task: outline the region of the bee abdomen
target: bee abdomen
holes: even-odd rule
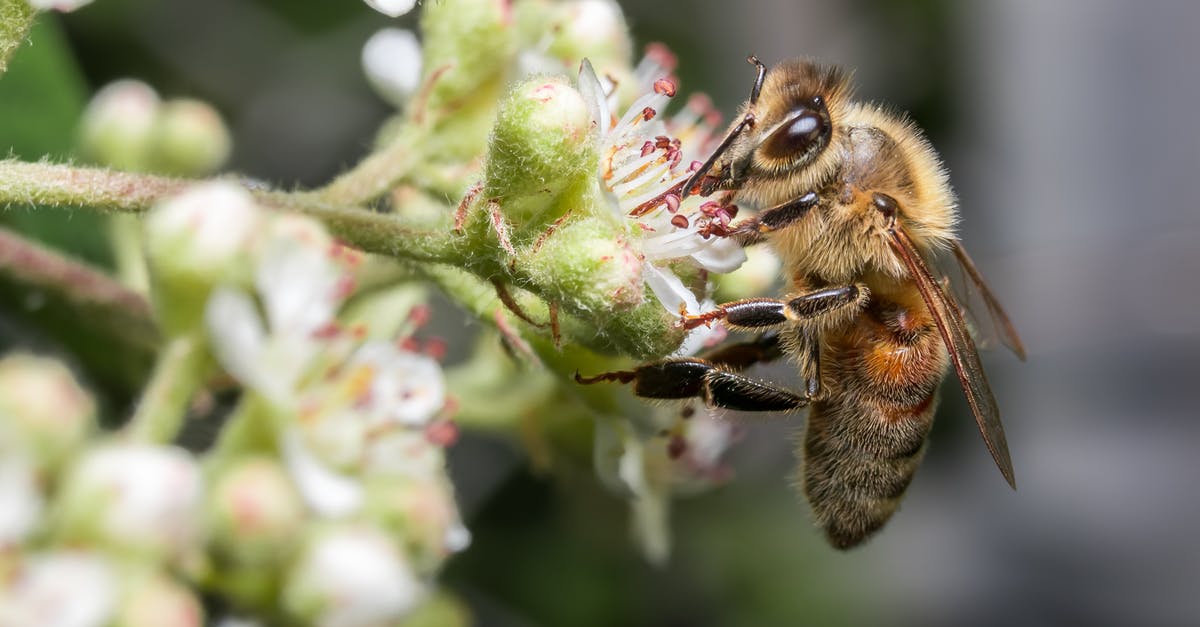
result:
[[[840,404],[820,403],[811,408],[803,443],[804,459],[800,480],[818,522],[824,529],[830,542],[840,550],[856,546],[883,526],[897,509],[901,498],[913,478],[925,450],[925,441],[932,425],[936,391],[932,389],[924,400],[907,407],[866,407],[853,403]]]

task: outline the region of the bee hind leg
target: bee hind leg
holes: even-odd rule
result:
[[[710,406],[745,411],[788,411],[805,407],[810,402],[809,398],[745,376],[722,368],[710,361],[694,358],[671,358],[643,365],[632,370],[604,373],[591,377],[583,377],[576,373],[575,380],[582,384],[605,382],[633,383],[633,393],[644,398],[665,399],[701,398]]]
[[[695,315],[684,315],[680,324],[688,330],[722,319],[730,328],[746,330],[777,328],[794,322],[813,321],[842,312],[848,307],[864,305],[868,294],[865,286],[849,285],[839,287],[825,288],[798,295],[787,300],[764,298],[753,298],[721,304],[715,310]]]

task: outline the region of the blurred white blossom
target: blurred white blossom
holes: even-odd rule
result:
[[[118,579],[114,566],[107,560],[96,554],[74,551],[60,551],[28,555],[22,558],[15,578],[0,589],[0,625],[7,627],[100,627],[110,624],[119,603]]]
[[[407,13],[413,9],[416,4],[416,0],[366,0],[366,3],[373,9],[391,17],[398,17]]]
[[[365,74],[372,85],[380,95],[397,107],[402,107],[416,90],[420,82],[422,69],[422,53],[419,41],[414,33],[408,30],[396,28],[385,28],[374,34],[365,44],[362,51],[362,62]]]
[[[290,573],[283,592],[285,605],[295,617],[326,627],[364,627],[394,623],[405,616],[428,595],[427,585],[415,575],[401,550],[388,535],[375,528],[363,525],[346,525],[323,530],[313,537]]]

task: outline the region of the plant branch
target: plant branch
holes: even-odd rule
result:
[[[0,227],[0,274],[17,283],[59,296],[68,303],[86,309],[95,316],[104,317],[113,329],[119,329],[122,335],[140,348],[152,350],[158,342],[150,305],[143,296],[127,288],[105,274],[24,238],[9,230]]]
[[[324,201],[338,205],[361,205],[381,196],[397,186],[422,159],[418,147],[422,145],[423,131],[421,126],[407,122],[385,147],[371,154],[351,169],[340,175],[328,185],[315,193]]]

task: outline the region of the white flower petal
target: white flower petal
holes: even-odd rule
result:
[[[365,497],[364,489],[361,483],[354,479],[334,472],[325,466],[305,445],[300,434],[294,429],[289,429],[282,434],[280,440],[284,461],[302,497],[308,506],[320,516],[328,518],[338,518],[348,516],[358,511],[362,507]]]
[[[732,272],[741,266],[747,258],[743,246],[731,238],[714,237],[710,239],[696,252],[690,256],[702,267],[711,272],[722,274]]]
[[[261,319],[255,304],[249,295],[231,288],[219,287],[213,291],[206,306],[205,319],[215,356],[225,370],[243,384],[258,390],[274,400],[279,400],[283,390],[290,388],[291,382],[271,383],[278,378],[279,373],[267,371],[263,362],[266,339]]]
[[[411,11],[416,4],[416,0],[365,0],[369,6],[379,12],[394,18],[401,16]]]
[[[306,337],[330,323],[339,304],[335,291],[339,276],[338,270],[324,249],[292,238],[278,237],[269,242],[259,263],[255,279],[257,289],[261,295],[272,335],[287,337],[297,335]]]
[[[53,10],[61,12],[71,12],[83,6],[90,4],[93,0],[28,0],[31,7],[38,10]]]
[[[414,33],[405,29],[385,28],[373,35],[365,44],[362,51],[362,62],[366,76],[373,86],[383,97],[396,106],[403,106],[416,90],[420,82],[422,67],[422,52],[421,47]]]
[[[588,107],[589,114],[592,120],[597,126],[599,137],[603,137],[608,133],[611,123],[611,118],[604,89],[599,80],[589,60],[584,59],[581,64],[578,82],[578,89]]]
[[[699,304],[695,294],[684,286],[681,280],[672,272],[668,269],[661,269],[647,263],[643,267],[643,279],[666,309],[671,313],[678,316],[682,304],[689,313],[695,313],[699,311]]]
[[[0,553],[7,547],[17,547],[34,530],[43,509],[43,498],[38,488],[34,465],[28,458],[16,451],[0,451]]]

